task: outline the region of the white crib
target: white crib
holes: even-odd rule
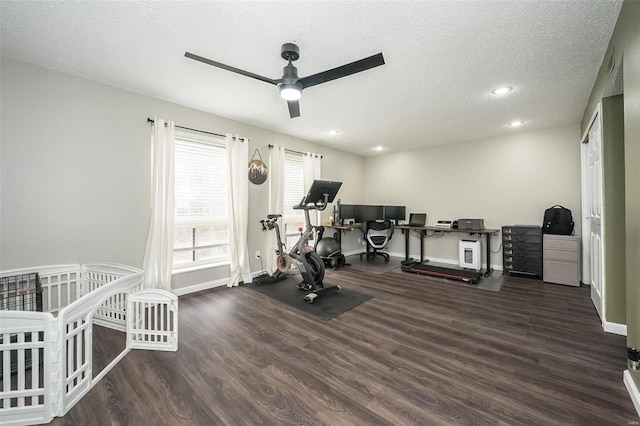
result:
[[[38,272],[42,286],[42,300],[43,312],[0,310],[0,358],[2,362],[2,375],[0,393],[0,416],[3,425],[24,425],[48,423],[55,417],[64,415],[132,349],[176,351],[178,347],[178,298],[170,292],[154,289],[144,289],[144,273],[138,269],[118,264],[92,264],[88,265],[64,265],[29,268],[0,272],[0,277]],[[94,377],[92,369],[92,324],[94,324],[127,333],[125,349]]]

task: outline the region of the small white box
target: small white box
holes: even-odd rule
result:
[[[465,268],[472,269],[476,271],[481,271],[481,242],[477,240],[459,240],[459,266]]]

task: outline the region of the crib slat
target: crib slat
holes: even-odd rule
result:
[[[37,341],[37,348],[32,349],[31,354],[32,360],[31,389],[35,389],[39,388],[40,366],[40,350],[39,348],[42,344],[39,337],[41,333],[37,332],[32,333],[32,341]],[[32,405],[36,404],[32,399]]]
[[[75,336],[75,340],[76,348],[75,347],[76,354],[75,352],[76,358],[76,365],[75,370],[79,370],[82,365],[82,347],[84,335],[83,329],[80,333]],[[79,378],[75,384],[79,383],[80,379]],[[79,322],[83,321],[83,319],[82,318]],[[80,329],[83,326],[79,326]]]
[[[153,329],[151,315],[151,304],[150,302],[146,302],[145,305],[147,313],[148,320],[146,329],[148,330],[152,330]],[[151,338],[150,333],[147,333],[148,339],[151,340]]]
[[[66,356],[67,360],[67,379],[70,371],[71,373],[74,369],[73,366],[74,358],[73,347],[74,349],[73,341],[75,337],[75,336],[66,341],[67,345],[67,352]],[[72,328],[74,323],[71,323],[67,325],[68,328]],[[65,391],[68,392],[73,387],[71,386]],[[69,330],[67,330],[68,334]]]
[[[20,391],[24,391],[24,385],[26,380],[25,373],[25,359],[26,349],[17,349],[17,377],[16,390]],[[25,343],[25,333],[21,332],[22,333],[17,333],[17,344]],[[17,407],[24,407],[24,397],[19,397],[17,400]]]
[[[165,305],[164,303],[160,305],[161,309],[160,308],[161,318],[161,328],[162,330],[166,330],[166,328],[167,324],[165,320],[165,316],[166,304]],[[166,342],[166,338],[162,336],[161,340],[163,343]]]
[[[11,370],[10,355],[10,351],[8,348],[5,350],[3,350],[3,378],[2,391],[6,393],[11,389],[10,385],[11,381]],[[8,344],[10,341],[10,333],[3,333],[3,344]],[[9,407],[10,399],[6,397],[3,401],[3,407]]]

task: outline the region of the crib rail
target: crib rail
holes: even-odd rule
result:
[[[0,380],[0,416],[3,425],[18,425],[47,423],[51,421],[55,407],[51,390],[56,386],[58,364],[55,360],[57,336],[56,321],[51,313],[16,311],[0,311],[0,321],[2,325],[2,332],[0,336],[0,352],[2,360],[2,376]]]
[[[2,425],[26,425],[48,423],[53,417],[65,414],[132,349],[163,350],[178,350],[178,324],[177,297],[169,292],[152,289],[144,290],[144,274],[140,269],[114,264],[92,264],[88,265],[62,265],[50,267],[27,268],[0,272],[1,276],[38,272],[47,291],[43,303],[48,312],[35,312],[0,310],[0,416]],[[93,376],[93,323],[128,332],[125,349],[97,374]]]
[[[81,280],[80,265],[69,264],[67,265],[60,265],[29,268],[14,269],[0,272],[0,276],[4,277],[8,276],[35,273],[39,273],[42,289],[43,312],[56,313],[65,306],[69,305],[81,297]]]
[[[119,278],[141,272],[143,272],[139,269],[119,264],[107,263],[102,263],[98,264],[86,264],[81,267],[82,283],[81,288],[82,286],[81,294],[85,295]]]
[[[127,335],[128,343],[132,348],[141,349],[174,351],[178,350],[178,300],[176,295],[168,292],[156,289],[147,289],[130,296],[128,304],[128,312],[131,317],[127,324]]]
[[[104,264],[93,264],[83,265],[82,269],[82,294],[86,295],[101,288],[105,285],[113,281],[126,276],[142,272],[141,270],[123,265],[111,264],[106,263]],[[125,293],[116,293],[104,301],[96,311],[93,319],[95,324],[103,326],[120,331],[126,332],[126,314],[127,302]],[[141,290],[141,287],[135,290]]]
[[[64,415],[81,398],[90,390],[94,383],[98,381],[116,365],[131,349],[130,344],[104,368],[98,377],[94,378],[92,370],[92,327],[94,319],[99,320],[103,319],[96,316],[104,303],[108,304],[115,300],[123,300],[122,304],[126,307],[126,298],[132,293],[141,289],[143,285],[143,273],[139,272],[128,276],[123,277],[102,285],[79,300],[61,310],[58,317],[59,325],[62,330],[61,347],[61,359],[65,360],[62,370],[61,414]],[[126,320],[124,313],[122,317]]]

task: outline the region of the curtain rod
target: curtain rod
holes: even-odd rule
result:
[[[305,155],[306,153],[289,149],[285,148],[285,151],[288,152],[301,155]],[[274,147],[274,145],[269,144],[268,147],[270,149]],[[321,158],[323,158],[323,156],[318,154],[314,154],[314,155],[318,155]]]
[[[192,128],[176,125],[174,127],[179,128],[192,131],[208,134],[225,138],[226,136],[227,135],[206,131]],[[152,123],[154,123],[154,120],[150,118],[147,118],[147,122]],[[244,138],[239,138],[241,139],[243,143],[244,142]],[[232,136],[233,139],[236,139],[236,136]]]

